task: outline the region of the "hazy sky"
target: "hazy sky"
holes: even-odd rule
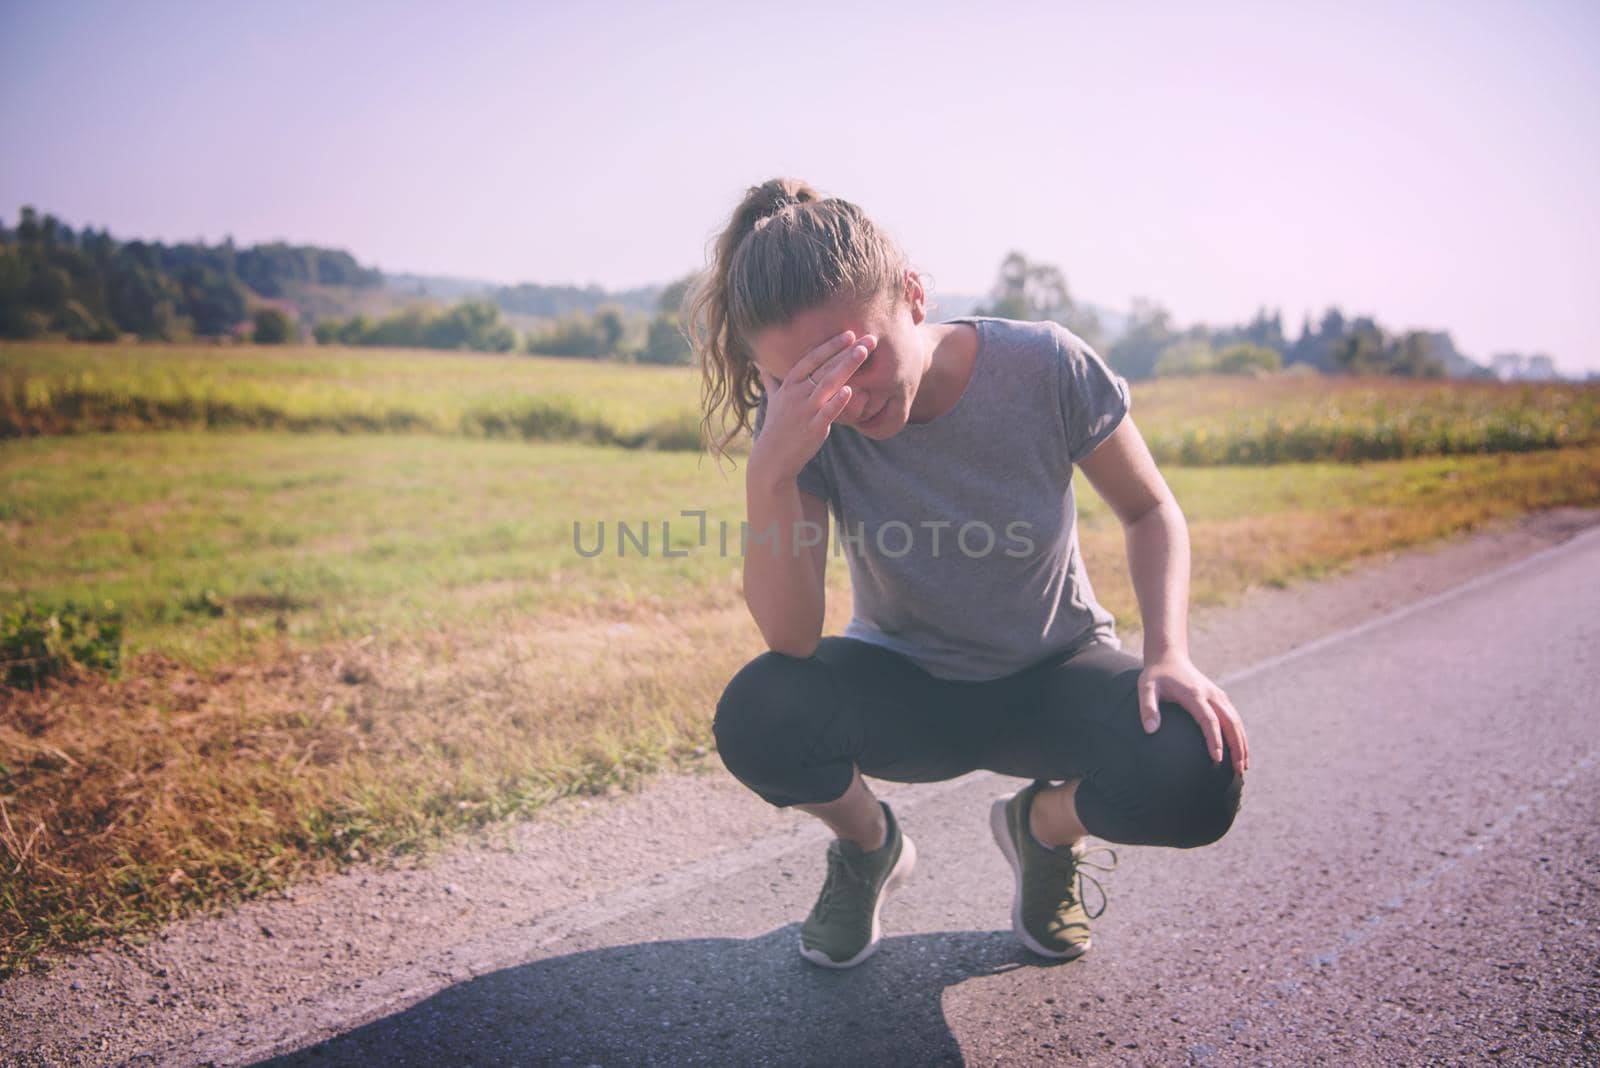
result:
[[[1062,265],[1075,296],[1119,308],[1141,295],[1161,301],[1181,323],[1245,320],[1260,304],[1282,307],[1288,332],[1332,302],[1387,326],[1450,329],[1466,354],[1548,351],[1568,373],[1600,367],[1600,3],[974,4],[535,3],[0,3],[0,216],[13,225],[22,203],[129,238],[287,240],[342,247],[387,270],[618,287],[667,280],[692,268],[746,186],[777,174],[794,174],[868,209],[947,293],[984,293],[1007,249]]]

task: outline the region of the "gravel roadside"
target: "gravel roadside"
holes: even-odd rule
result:
[[[293,1006],[337,999],[367,1015],[410,1003],[477,971],[480,965],[459,947],[492,944],[500,931],[548,926],[565,933],[670,879],[687,864],[715,864],[718,855],[756,840],[771,840],[775,853],[821,831],[803,814],[771,810],[733,781],[710,756],[701,767],[657,778],[638,793],[555,804],[540,818],[472,837],[426,861],[397,868],[364,867],[220,914],[174,924],[145,946],[116,946],[59,961],[49,973],[18,976],[0,987],[0,1059],[17,1064],[83,1064],[184,1061],[199,1036],[227,1032],[248,1049],[269,1041]],[[1230,606],[1197,613],[1191,621],[1193,657],[1216,678],[1443,590],[1568,538],[1600,522],[1600,511],[1568,509],[1532,515],[1444,545],[1376,558],[1328,579],[1285,589],[1252,589]],[[1137,634],[1123,640],[1137,653]]]

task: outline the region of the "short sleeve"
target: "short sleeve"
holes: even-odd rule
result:
[[[1059,347],[1060,403],[1066,434],[1068,458],[1075,464],[1093,452],[1119,425],[1131,407],[1131,396],[1127,382],[1113,371],[1088,343],[1061,326],[1055,332]]]
[[[823,454],[827,446],[825,441],[823,448],[807,462],[800,472],[796,481],[799,489],[825,501],[831,502],[835,499],[831,489],[831,482],[826,473]],[[763,392],[755,417],[751,438],[758,438],[764,424],[766,409],[766,397]]]

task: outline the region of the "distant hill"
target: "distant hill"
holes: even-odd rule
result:
[[[614,291],[594,285],[581,287],[569,284],[548,285],[525,283],[507,286],[485,280],[446,276],[403,273],[385,273],[385,286],[397,294],[413,298],[452,302],[469,299],[486,300],[499,306],[511,319],[531,321],[557,318],[575,312],[591,313],[605,305],[615,305],[625,310],[647,314],[653,313],[665,285],[654,285]]]
[[[654,312],[664,286],[655,285],[611,292],[594,285],[581,288],[569,285],[543,285],[524,283],[515,286],[495,287],[482,294],[507,312],[537,318],[554,318],[573,312],[591,313],[605,304],[615,304],[626,310],[648,314]]]
[[[421,298],[451,302],[467,299],[478,299],[484,297],[498,285],[489,281],[446,276],[433,276],[401,272],[397,273],[384,272],[384,285],[399,294]]]

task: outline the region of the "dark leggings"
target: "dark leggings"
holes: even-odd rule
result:
[[[980,769],[1033,780],[1082,779],[1075,796],[1079,819],[1093,835],[1115,843],[1192,847],[1213,843],[1228,830],[1237,811],[1242,785],[1226,746],[1221,765],[1211,763],[1200,728],[1181,704],[1162,702],[1160,728],[1146,735],[1140,722],[1136,685],[1143,663],[1122,651],[1097,642],[997,680],[970,682],[935,678],[898,653],[853,638],[825,637],[809,659],[766,652],[739,670],[718,702],[714,728],[720,756],[734,776],[774,806],[837,801],[852,783],[855,767],[868,776],[899,782],[944,781]]]

